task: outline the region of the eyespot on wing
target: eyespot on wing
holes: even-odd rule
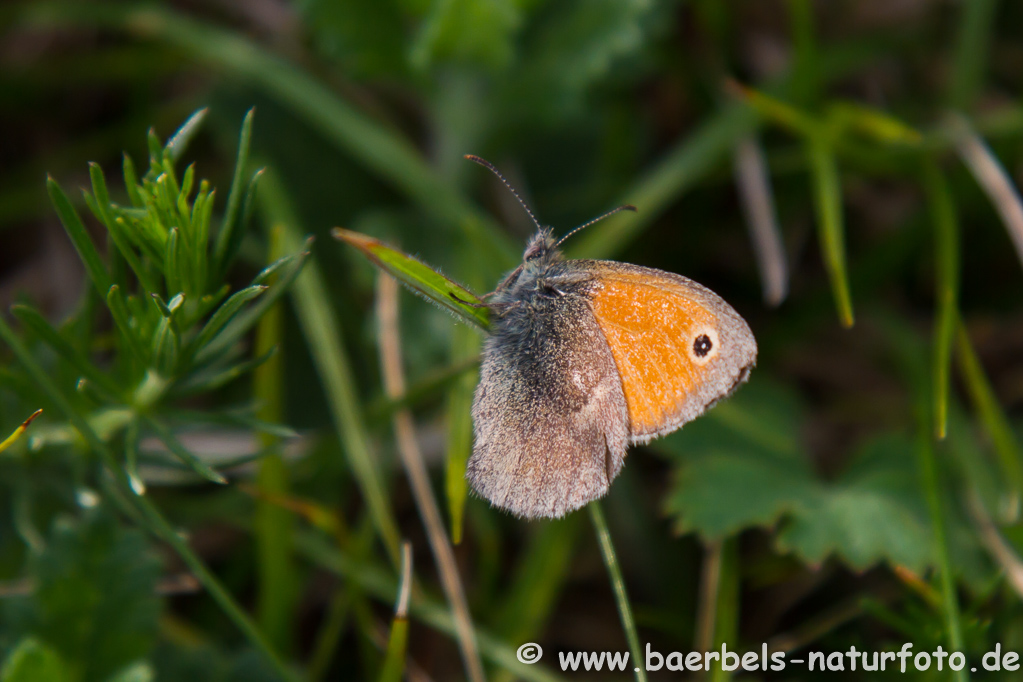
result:
[[[673,431],[698,416],[715,402],[726,396],[745,380],[756,359],[756,343],[746,322],[731,306],[707,288],[684,277],[654,269],[620,263],[591,261],[586,265],[596,274],[588,296],[591,307],[611,350],[618,368],[629,413],[631,438],[636,443]]]

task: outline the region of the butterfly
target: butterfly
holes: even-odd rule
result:
[[[488,161],[468,155],[495,173],[516,197],[539,228],[529,242],[521,263],[485,299],[491,314],[491,332],[483,344],[480,378],[472,406],[475,440],[466,475],[475,491],[498,507],[524,518],[558,518],[604,495],[623,466],[627,447],[674,431],[728,395],[747,379],[756,359],[757,344],[747,323],[732,307],[708,288],[674,273],[613,261],[565,259],[558,246],[571,234],[615,212],[634,208],[626,205],[589,222],[557,241],[549,228],[541,226],[516,192]]]

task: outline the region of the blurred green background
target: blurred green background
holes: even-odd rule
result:
[[[5,437],[39,407],[45,413],[0,455],[0,679],[80,682],[430,679],[561,680],[556,651],[627,650],[638,642],[662,653],[720,648],[790,652],[900,649],[962,651],[975,667],[989,649],[1023,650],[1021,493],[1023,489],[1023,272],[1023,4],[990,0],[735,1],[583,0],[219,0],[209,3],[7,3],[0,10],[0,302],[19,305],[0,327],[0,430]],[[461,157],[471,152],[491,160],[558,235],[624,202],[639,208],[592,226],[566,244],[571,257],[612,258],[680,273],[713,288],[750,322],[761,351],[749,385],[680,432],[634,449],[601,508],[553,522],[520,522],[467,493],[462,474],[471,443],[470,406],[480,334],[403,290],[399,295],[401,364],[407,389],[384,387],[376,269],[354,249],[329,237],[335,225],[367,234],[410,253],[480,294],[517,263],[533,224],[495,177]],[[742,674],[748,679],[867,679],[868,673],[809,673],[802,668]],[[443,534],[416,484],[416,462],[425,463]],[[542,643],[545,660],[529,667],[514,660],[521,643]],[[906,673],[906,679],[970,679],[966,669]],[[398,586],[411,587],[409,620],[394,617]],[[459,628],[457,582],[463,590],[473,625]],[[399,541],[412,543],[412,572],[402,571]],[[630,679],[629,673],[576,673],[589,679]],[[725,680],[733,672],[685,673]]]

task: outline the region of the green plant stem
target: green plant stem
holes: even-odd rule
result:
[[[964,325],[960,322],[958,326],[957,340],[957,356],[961,374],[976,413],[988,434],[1002,470],[1002,474],[1017,494],[1023,493],[1023,453],[1010,424],[998,401],[970,340]]]
[[[608,571],[624,631],[629,645],[637,682],[646,682],[645,666],[643,665],[642,650],[623,576],[617,558],[606,521],[598,501],[594,501],[587,505],[595,531],[605,565]]]
[[[952,351],[956,328],[959,282],[958,234],[959,228],[950,188],[936,161],[932,157],[924,160],[923,179],[935,232],[937,268],[936,291],[937,312],[936,316],[932,374],[934,401],[934,434],[937,439],[944,439],[947,431],[948,408]]]
[[[262,629],[278,649],[287,653],[293,640],[293,617],[298,580],[293,562],[293,550],[290,539],[293,531],[293,514],[269,500],[260,498],[256,504],[255,538],[259,560],[257,566],[258,585],[257,589],[258,617]],[[281,423],[283,416],[283,367],[280,353],[275,355],[255,370],[253,377],[253,392],[259,406],[257,418],[268,423]],[[279,498],[287,497],[289,490],[288,470],[280,451],[279,436],[262,432],[259,436],[261,447],[272,451],[260,460],[256,483],[261,493]],[[282,304],[278,301],[266,311],[257,326],[254,352],[257,357],[270,352],[281,343]],[[270,233],[268,262],[274,262],[283,256],[282,230],[276,229]]]
[[[953,64],[949,94],[949,105],[956,109],[964,109],[969,107],[978,94],[983,83],[984,75],[988,60],[990,41],[998,0],[971,0],[961,5],[963,16],[958,23],[960,29]]]
[[[96,433],[85,418],[78,414],[62,393],[21,343],[4,320],[0,317],[0,335],[40,388],[80,434],[93,452],[97,454],[112,476],[121,495],[138,509],[142,521],[148,531],[171,546],[229,618],[255,648],[260,651],[281,677],[290,682],[298,682],[299,678],[291,671],[249,617],[185,540],[162,515],[158,508],[146,497],[135,494],[125,471],[120,467],[112,450]]]
[[[942,603],[952,651],[964,651],[964,642],[958,601],[947,541],[947,525],[941,497],[941,487],[936,454],[932,440],[928,421],[923,419],[919,431],[917,452],[922,481],[929,511],[941,585]],[[966,682],[970,676],[965,668],[955,673],[955,679],[961,682]]]
[[[811,164],[817,220],[823,258],[831,283],[840,322],[843,327],[850,328],[855,323],[846,263],[844,230],[842,215],[842,195],[838,171],[831,144],[821,134],[807,139],[808,151]]]
[[[734,652],[738,633],[740,588],[738,542],[735,536],[721,541],[718,586],[715,604],[714,637],[714,648],[720,651],[723,645],[731,644]],[[710,673],[710,679],[716,682],[731,679],[732,673],[725,670],[722,662]]]

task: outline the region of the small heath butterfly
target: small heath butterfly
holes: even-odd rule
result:
[[[476,492],[493,504],[524,518],[560,517],[604,495],[622,467],[627,446],[670,433],[694,419],[745,381],[756,360],[757,346],[748,324],[734,309],[712,291],[684,277],[650,268],[610,261],[564,259],[550,229],[540,226],[527,206],[491,164],[470,154],[468,158],[492,170],[519,200],[539,229],[525,250],[522,264],[510,273],[486,299],[493,327],[483,346],[480,380],[472,408],[476,443],[465,474]]]

